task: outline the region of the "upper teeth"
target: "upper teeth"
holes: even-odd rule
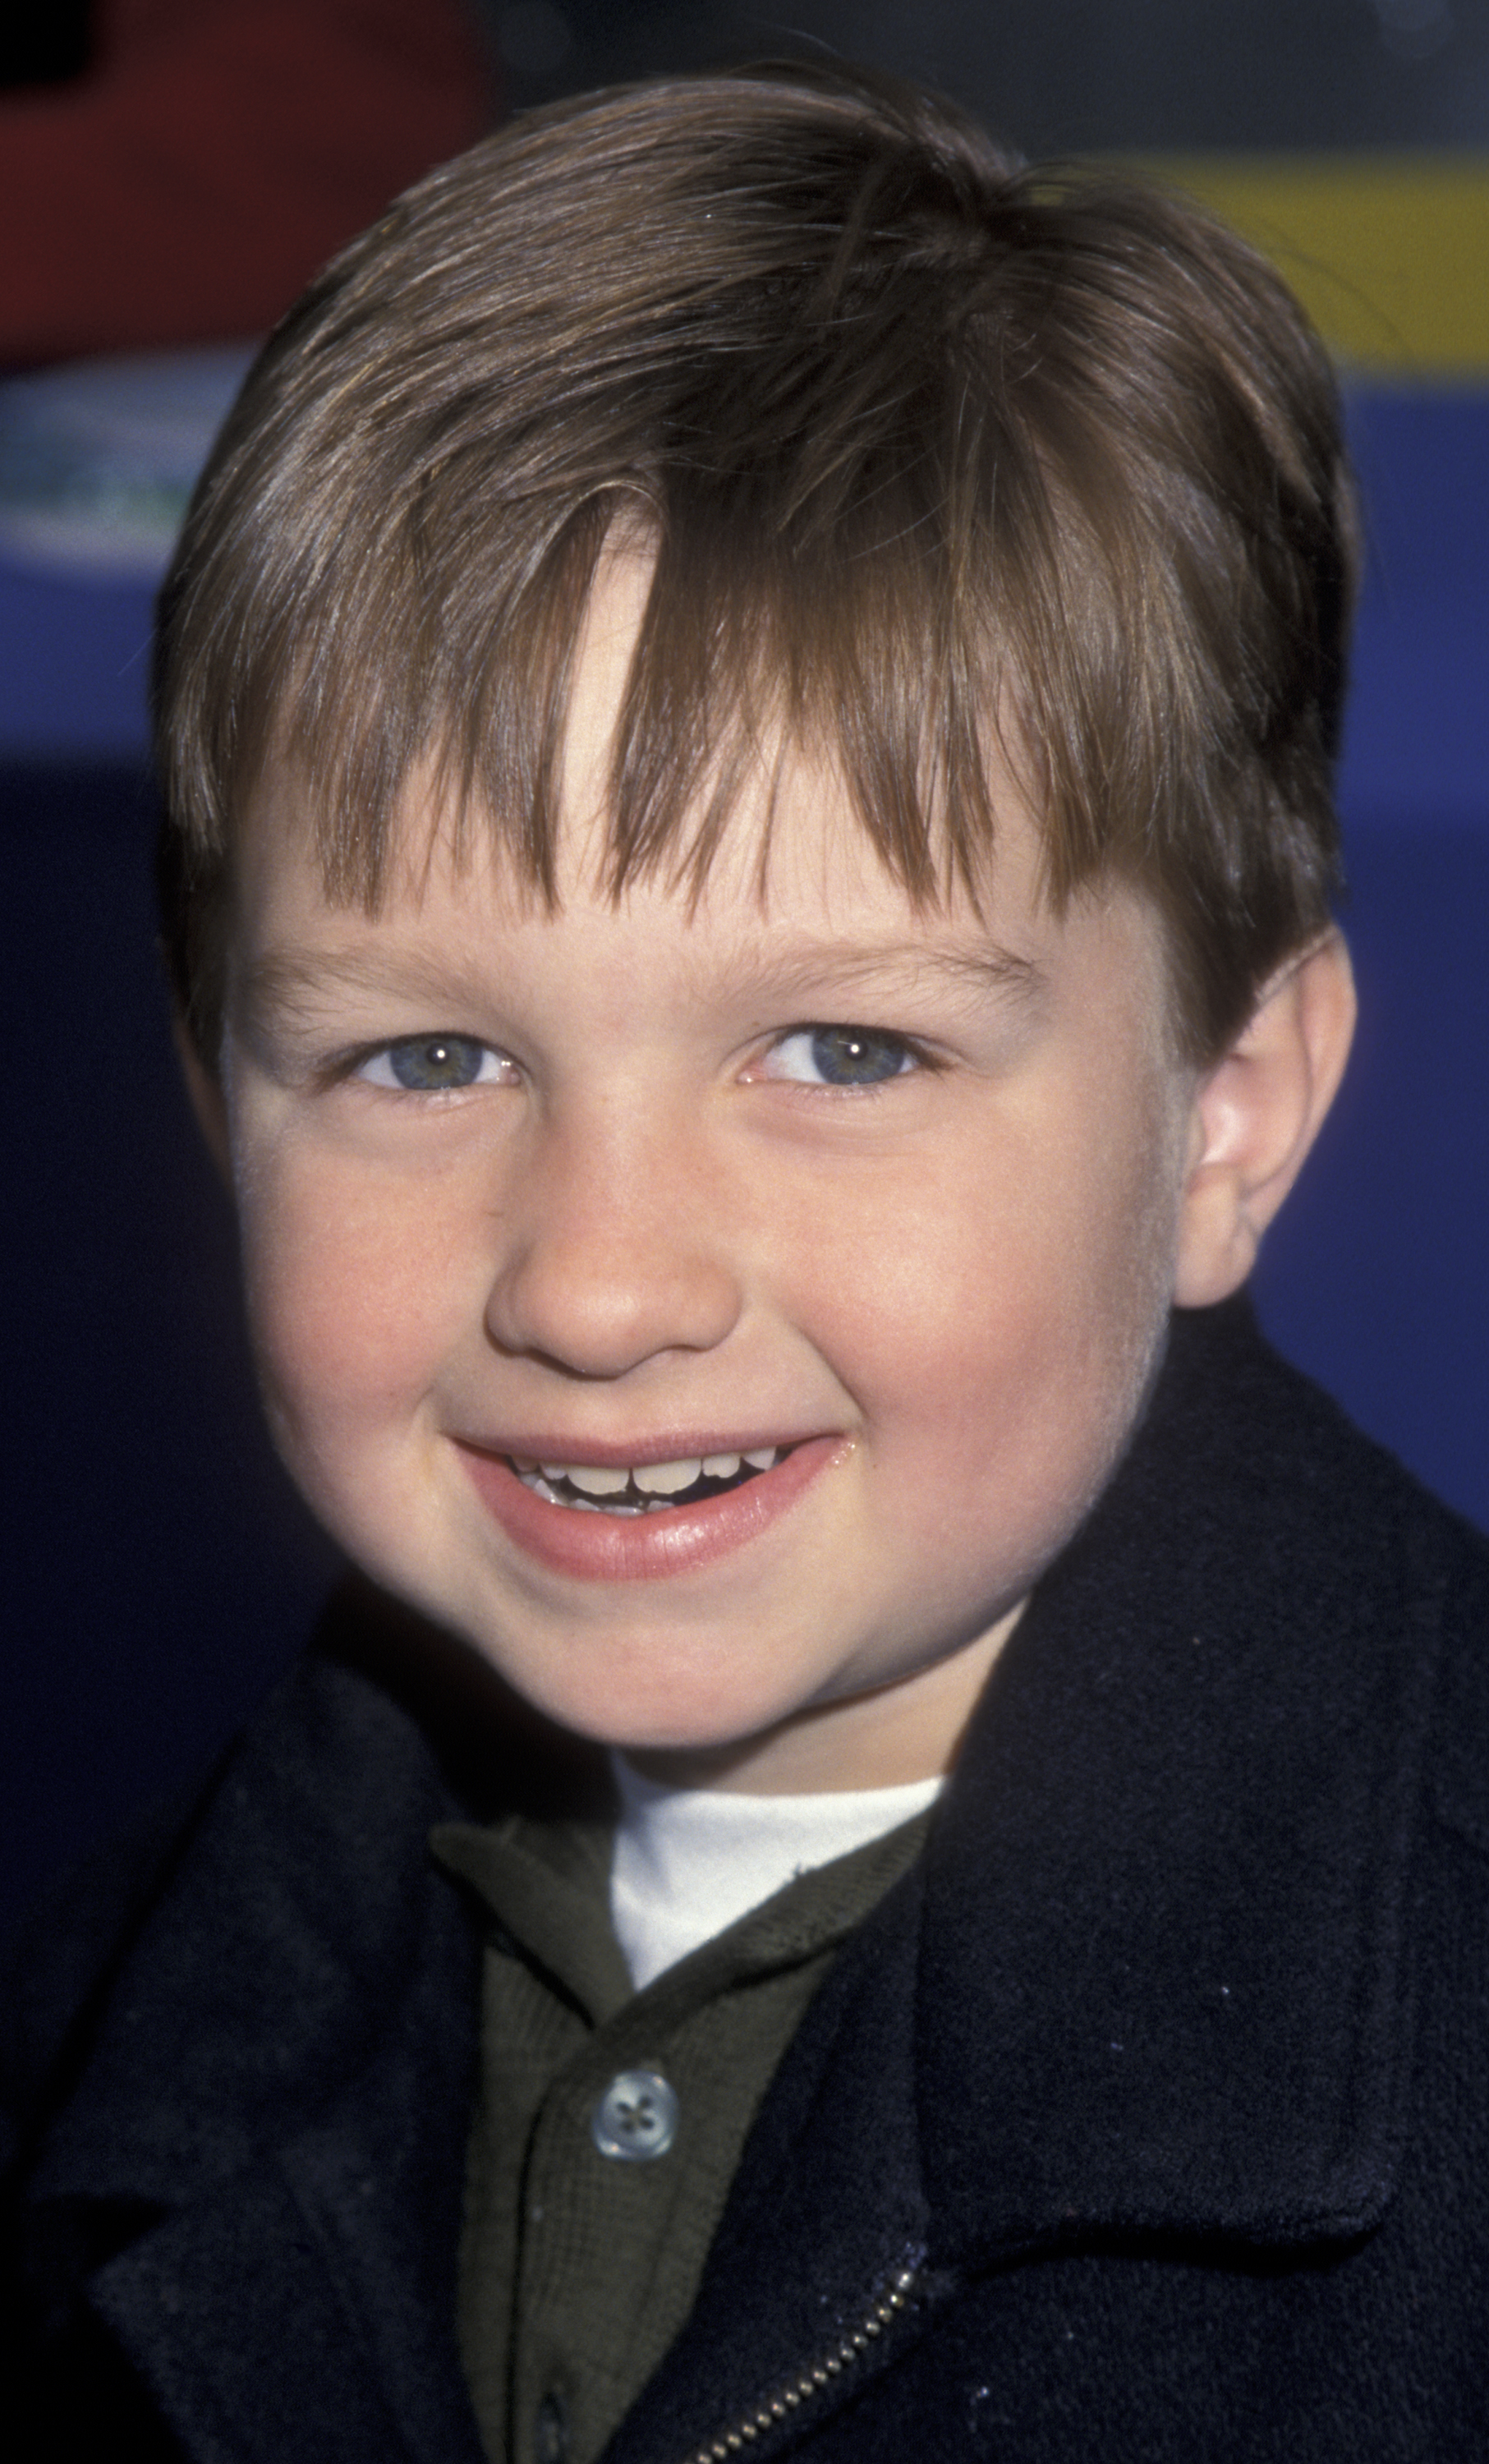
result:
[[[774,1467],[781,1451],[777,1445],[759,1448],[626,1467],[542,1463],[536,1466],[519,1462],[518,1471],[539,1470],[544,1480],[555,1485],[564,1480],[582,1494],[598,1498],[618,1495],[632,1484],[641,1494],[660,1496],[675,1495],[697,1482],[700,1477],[732,1478],[739,1472],[742,1463],[759,1471]]]

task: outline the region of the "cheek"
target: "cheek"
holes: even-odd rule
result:
[[[947,1540],[974,1526],[997,1530],[1037,1557],[1064,1540],[1102,1485],[1137,1413],[1167,1318],[1171,1284],[1175,1202],[1166,1123],[1156,1111],[1120,1134],[1105,1134],[1087,1119],[1064,1138],[1045,1119],[1037,1137],[1002,1144],[1000,1169],[927,1182],[872,1243],[857,1242],[816,1285],[821,1341],[860,1407],[890,1510]]]
[[[480,1299],[469,1300],[457,1231],[431,1188],[396,1176],[382,1179],[320,1155],[289,1152],[247,1182],[240,1209],[249,1313],[265,1396],[280,1441],[297,1455],[305,1444],[392,1430],[414,1411],[453,1347],[472,1305],[479,1320]]]

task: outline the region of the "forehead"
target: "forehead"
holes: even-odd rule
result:
[[[493,941],[535,936],[555,958],[557,927],[569,952],[610,952],[624,934],[636,964],[693,975],[813,981],[849,991],[856,977],[910,979],[927,971],[945,983],[1033,991],[1083,969],[1097,999],[1120,947],[1118,971],[1158,1016],[1167,1005],[1156,919],[1138,893],[1111,884],[1079,893],[1058,913],[1045,894],[1043,836],[1011,765],[994,750],[987,767],[996,832],[975,890],[949,877],[930,895],[914,895],[897,879],[862,821],[832,750],[789,740],[782,726],[757,743],[706,870],[690,872],[689,823],[656,864],[613,888],[613,754],[652,570],[646,548],[623,545],[602,558],[578,636],[559,770],[559,823],[553,900],[532,886],[498,819],[467,808],[431,760],[409,772],[394,818],[390,860],[375,902],[339,901],[327,891],[315,798],[293,761],[271,755],[251,797],[235,862],[235,942],[251,944],[253,963],[365,963],[374,948],[401,944],[471,971],[490,964]]]

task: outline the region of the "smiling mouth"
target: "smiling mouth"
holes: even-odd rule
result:
[[[531,1493],[555,1506],[622,1517],[634,1517],[691,1505],[724,1495],[777,1466],[793,1449],[788,1445],[773,1446],[627,1467],[537,1463],[513,1457],[506,1458],[519,1481]]]

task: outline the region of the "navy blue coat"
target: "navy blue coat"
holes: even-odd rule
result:
[[[842,1954],[786,2058],[753,2135],[690,2323],[607,2452],[606,2464],[675,2464],[745,2453],[844,2464],[987,2456],[1031,2464],[1480,2459],[1489,2453],[1489,1551],[1260,1344],[1242,1304],[1179,1322],[1148,1423],[1088,1526],[1046,1578],[995,1671],[924,1858]],[[157,1824],[94,1872],[52,1916],[9,2014],[14,2190],[8,2211],[7,2385],[36,2458],[185,2456],[210,2464],[481,2464],[453,2336],[455,2252],[475,2043],[479,1923],[425,1850],[429,1823],[569,1782],[520,1720],[485,1727],[427,1631],[355,1594],[183,1825]]]

